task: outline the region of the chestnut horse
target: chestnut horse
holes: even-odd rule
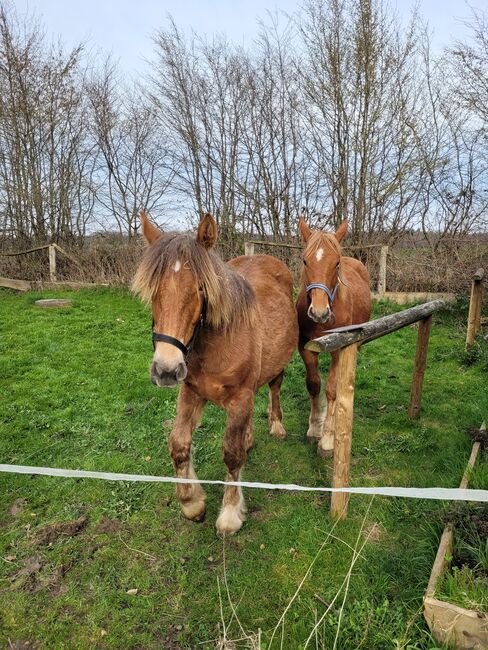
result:
[[[299,351],[306,368],[306,382],[311,401],[311,407],[307,437],[311,441],[318,440],[318,455],[327,457],[333,453],[334,445],[338,350],[331,353],[331,364],[326,384],[327,409],[325,414],[321,411],[320,402],[321,379],[318,370],[318,354],[305,349],[305,344],[310,340],[321,336],[332,328],[361,323],[369,320],[371,311],[371,302],[368,271],[360,261],[342,255],[340,243],[346,234],[348,226],[347,221],[342,222],[335,234],[318,231],[312,231],[301,216],[299,223],[301,234],[306,245],[303,255],[303,268],[299,295],[296,303],[299,323]]]
[[[284,370],[297,346],[298,328],[295,307],[292,300],[292,277],[285,265],[271,256],[261,255],[239,257],[225,264],[212,249],[217,239],[217,227],[212,215],[206,214],[200,222],[196,236],[174,232],[164,233],[151,224],[146,214],[141,213],[143,232],[148,246],[133,282],[133,289],[142,299],[152,305],[154,352],[150,372],[152,382],[160,387],[180,385],[175,423],[169,438],[169,449],[177,477],[196,478],[192,463],[191,450],[192,435],[200,420],[204,405],[209,401],[226,410],[227,420],[223,443],[224,461],[227,467],[227,481],[238,481],[249,449],[252,445],[252,419],[255,392],[266,383],[270,386],[268,420],[271,435],[281,439],[285,436],[280,405],[280,389]],[[221,510],[215,526],[220,534],[233,533],[240,529],[245,518],[245,504],[240,486],[225,486]],[[176,494],[185,517],[198,522],[205,516],[205,494],[200,484],[176,484]]]

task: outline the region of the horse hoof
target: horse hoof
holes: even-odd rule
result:
[[[319,433],[319,435],[309,434],[307,431],[306,437],[306,441],[309,443],[317,443],[320,439],[321,437]]]
[[[197,501],[181,505],[183,515],[188,519],[197,522],[203,522],[205,518],[206,514],[206,508],[205,501]]]
[[[319,444],[317,447],[317,454],[320,458],[324,458],[325,459],[333,457],[334,453],[334,449],[323,449]]]
[[[216,522],[217,533],[221,536],[235,534],[242,526],[244,520],[244,516],[242,512],[239,512],[239,508],[226,506],[222,509]]]
[[[275,438],[280,439],[284,439],[287,435],[287,433],[282,424],[279,420],[274,420],[270,426],[270,435]]]

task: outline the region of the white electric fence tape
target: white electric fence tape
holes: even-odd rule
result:
[[[456,501],[467,501],[488,502],[488,490],[475,489],[445,488],[365,487],[354,487],[340,488],[305,486],[293,484],[279,484],[241,481],[235,482],[230,481],[189,479],[183,478],[93,471],[65,469],[18,465],[0,464],[0,472],[19,474],[25,474],[72,478],[89,478],[113,481],[165,483],[224,485],[237,486],[256,489],[281,490],[305,492],[341,492],[353,494],[381,495],[385,496]]]

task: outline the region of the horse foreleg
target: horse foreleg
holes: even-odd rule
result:
[[[331,353],[331,363],[329,373],[326,384],[327,410],[321,436],[317,450],[318,455],[322,457],[330,457],[334,451],[335,429],[336,388],[337,386],[337,372],[339,356],[339,351],[335,351]]]
[[[177,477],[197,479],[197,477],[193,468],[191,453],[192,434],[198,425],[206,400],[200,397],[183,384],[178,397],[176,417],[175,423],[169,437],[169,449]],[[197,521],[203,521],[205,514],[205,503],[206,495],[200,484],[176,484],[176,495],[185,517]]]
[[[247,456],[246,444],[253,411],[254,394],[249,390],[244,390],[239,395],[232,398],[226,406],[227,416],[227,425],[223,443],[224,461],[227,467],[227,481],[239,481],[241,471]],[[246,509],[242,489],[238,486],[225,486],[222,507],[216,523],[217,531],[221,534],[231,534],[236,532],[240,529],[245,518]]]
[[[299,346],[299,352],[305,365],[306,371],[306,384],[310,396],[311,406],[309,421],[309,427],[307,433],[307,440],[312,441],[319,440],[321,437],[324,419],[324,415],[321,408],[320,401],[321,380],[318,370],[318,354],[314,352],[305,349],[301,340]]]
[[[280,390],[283,379],[284,371],[281,371],[269,384],[269,390],[268,421],[270,433],[273,437],[281,439],[285,438],[287,435],[282,423],[282,413],[280,405]]]

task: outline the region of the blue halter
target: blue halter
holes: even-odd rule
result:
[[[325,291],[329,299],[331,305],[332,305],[338,289],[339,282],[337,282],[332,292],[330,290],[325,284],[317,283],[312,283],[306,286],[306,291],[307,293],[313,289],[321,289]]]

